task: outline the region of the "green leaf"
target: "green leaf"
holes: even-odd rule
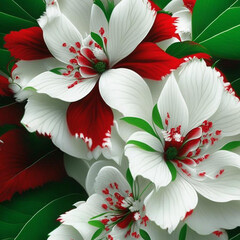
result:
[[[100,46],[101,46],[101,47],[104,51],[104,44],[102,38],[97,34],[93,32],[91,32],[91,36],[94,41]]]
[[[6,124],[2,126],[0,126],[0,136],[1,136],[7,132],[14,129],[19,128],[19,126],[11,124]]]
[[[207,53],[208,55],[208,51],[206,48],[195,42],[190,41],[187,41],[183,42],[178,42],[171,45],[170,45],[166,51],[168,54],[173,56],[177,58],[181,58],[185,57],[189,55],[200,53]]]
[[[133,186],[133,183],[134,181],[131,173],[129,168],[128,167],[126,174],[126,178],[128,182],[132,189]]]
[[[235,141],[228,143],[221,148],[221,150],[228,150],[229,151],[234,149],[235,148],[240,147],[240,141]]]
[[[91,239],[91,240],[95,240],[103,231],[105,229],[101,228],[97,230],[93,235]]]
[[[113,10],[115,6],[114,1],[112,0],[107,0],[108,5],[107,6],[107,10],[101,0],[95,0],[94,3],[95,4],[99,7],[100,7],[103,12],[104,13],[107,20],[109,21]]]
[[[236,228],[232,230],[227,230],[228,235],[229,239],[230,240],[239,240],[240,236],[240,227]]]
[[[186,239],[187,231],[187,224],[185,224],[182,228],[179,235],[179,240],[185,240]]]
[[[151,240],[150,236],[149,235],[145,230],[141,229],[139,231],[140,235],[143,239],[144,240]]]
[[[65,212],[73,208],[72,206],[75,202],[86,199],[86,194],[80,185],[70,178],[66,178],[60,182],[47,184],[43,187],[26,192],[21,195],[16,194],[11,201],[4,202],[0,204],[0,209],[1,213],[0,218],[0,239],[6,239],[23,240],[32,239],[34,232],[34,240],[40,240],[47,239],[48,233],[55,229],[59,225],[56,219]]]
[[[162,9],[172,0],[154,0],[152,1]]]
[[[240,59],[240,0],[210,0],[201,0],[196,2],[193,13],[192,21],[193,37],[193,41],[197,42],[205,47],[209,50],[210,54],[218,58],[235,59]],[[206,13],[203,18],[202,12]]]
[[[177,171],[174,165],[171,161],[166,161],[166,163],[171,173],[172,177],[172,181],[174,181],[176,179],[177,175]]]
[[[148,145],[142,142],[134,140],[130,140],[126,143],[129,144],[133,144],[142,149],[146,151],[152,152],[156,152],[157,151]]]
[[[140,118],[134,117],[124,117],[120,119],[132,125],[142,129],[147,132],[156,137],[157,137],[157,136],[150,124],[144,120]]]
[[[104,230],[105,226],[101,221],[97,220],[92,220],[88,222],[89,224],[95,227],[99,228],[103,228]]]
[[[156,104],[153,109],[152,113],[152,117],[154,124],[156,124],[160,129],[164,129],[163,127],[162,120],[160,114],[158,110],[157,104]]]
[[[62,75],[62,72],[59,70],[64,70],[66,69],[59,67],[61,68],[55,68],[50,70],[50,72],[54,73],[58,75]]]

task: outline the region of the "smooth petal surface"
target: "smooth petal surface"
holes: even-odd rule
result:
[[[85,142],[81,140],[71,136],[68,129],[66,121],[66,112],[69,104],[49,97],[46,95],[40,94],[36,94],[28,99],[28,102],[25,108],[25,114],[21,122],[27,127],[28,131],[32,132],[37,131],[41,134],[51,136],[53,143],[63,151],[72,156],[81,158],[85,159],[92,158],[92,154],[88,152]]]
[[[168,232],[171,233],[177,226],[180,220],[184,218],[186,213],[196,207],[198,199],[196,192],[190,184],[184,180],[181,176],[177,176],[175,180],[165,188],[161,188],[157,191],[153,191],[147,198],[145,201],[146,209],[146,213],[150,220],[155,221],[157,225],[164,229],[168,228]]]
[[[137,46],[146,36],[151,28],[154,22],[156,15],[155,10],[151,9],[151,6],[148,0],[122,0],[114,9],[111,16],[109,24],[109,34],[107,47],[107,51],[109,56],[110,66],[114,65],[121,60],[131,53]],[[121,51],[118,50],[121,49]]]
[[[69,1],[62,0],[58,0],[59,6],[62,13],[71,21],[81,34],[83,37],[87,34],[89,34],[90,20],[91,9],[93,5],[93,1],[89,0],[83,0],[71,1],[69,4]]]
[[[78,231],[71,226],[62,224],[63,225],[61,225],[49,234],[49,238],[46,240],[66,240],[70,239],[79,240],[83,240],[82,236],[80,235]]]
[[[227,229],[231,229],[235,228],[240,225],[240,201],[232,201],[225,203],[219,203],[213,202],[201,196],[199,196],[198,204],[191,215],[185,220],[189,227],[190,227],[200,234],[209,234],[216,231],[220,228]]]
[[[163,76],[169,74],[173,70],[177,68],[182,62],[182,61],[176,58],[171,56],[158,47],[156,44],[148,42],[144,42],[139,44],[137,48],[127,57],[115,65],[114,68],[127,68],[132,70],[139,74],[141,77],[153,80],[161,80]]]
[[[185,101],[181,93],[173,73],[168,77],[168,78],[166,83],[164,87],[158,100],[158,106],[159,112],[163,122],[164,128],[165,129],[169,130],[172,128],[176,128],[181,125],[181,133],[183,136],[186,132],[188,126],[188,122],[189,116],[188,109]],[[168,122],[164,120],[168,118]]]
[[[57,74],[54,73],[49,71],[38,75],[29,82],[26,87],[34,88],[39,93],[44,93],[48,95],[53,98],[57,98],[64,101],[69,102],[73,102],[83,98],[84,97],[93,89],[98,79],[99,78],[92,78],[86,79],[81,82],[78,83],[72,87],[72,83],[73,85],[77,80],[73,77],[75,76],[70,77]]]
[[[172,176],[161,152],[150,152],[142,149],[132,144],[128,144],[125,148],[125,154],[129,160],[129,167],[134,178],[139,175],[150,180],[155,184],[157,188],[168,185],[171,182]],[[147,139],[148,141],[143,142],[154,148],[161,150],[162,146],[157,144],[157,139],[150,135],[148,135]],[[129,140],[133,140],[142,141],[146,134],[147,133],[137,132],[131,136]]]
[[[127,69],[122,68],[120,69],[114,69],[106,71],[101,77],[99,83],[99,87],[100,93],[105,102],[112,108],[116,109],[120,112],[125,116],[132,116],[141,118],[147,121],[151,122],[151,113],[153,105],[150,91],[147,85],[143,79],[139,75],[132,71]]]
[[[177,78],[180,90],[184,98],[188,108],[189,114],[189,122],[188,131],[202,124],[203,121],[208,119],[212,115],[215,113],[220,103],[223,90],[220,74],[215,70],[210,67],[207,67],[205,61],[197,59],[193,59],[188,62],[183,64],[179,71]]]

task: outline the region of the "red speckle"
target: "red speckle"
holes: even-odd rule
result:
[[[89,46],[91,46],[93,44],[93,40],[90,40],[89,42]]]
[[[114,240],[112,236],[110,235],[108,235],[108,240]]]
[[[142,224],[144,224],[144,226],[147,226],[147,221],[148,223],[149,219],[147,216],[146,216],[142,217],[141,225]]]
[[[221,132],[221,130],[218,130],[214,133],[217,135],[221,135],[222,130]]]
[[[102,204],[102,208],[106,210],[108,209],[108,206],[106,204]]]
[[[202,143],[203,145],[208,144],[209,140],[208,142],[208,139],[203,139]]]
[[[224,169],[223,169],[219,171],[219,173],[221,176],[224,172]]]
[[[105,32],[104,28],[102,26],[99,31],[100,35],[103,36]]]
[[[102,219],[101,222],[105,225],[111,220],[108,219]]]
[[[77,48],[81,48],[81,46],[80,42],[76,42],[75,44]]]
[[[78,65],[78,63],[76,59],[71,59],[68,61],[72,64]]]
[[[192,215],[193,211],[193,209],[189,211],[188,211],[185,216],[184,220],[188,217]]]
[[[72,46],[69,48],[69,51],[72,53],[77,53],[76,49]]]
[[[117,190],[118,190],[119,187],[117,183],[115,181],[114,185]]]
[[[168,112],[167,114],[167,118],[170,118],[170,114]]]
[[[206,174],[206,172],[202,172],[198,174],[200,177],[204,177]]]
[[[110,188],[114,189],[113,188],[113,184],[111,183],[109,184]]]
[[[196,156],[200,154],[201,150],[202,149],[198,148],[196,150]]]
[[[67,68],[72,71],[74,70],[74,67],[71,65],[67,65]]]
[[[168,123],[169,123],[167,119],[165,119],[165,123],[168,127]]]
[[[187,157],[191,157],[193,154],[193,152],[189,152],[187,155]]]
[[[107,45],[107,38],[106,37],[102,38],[104,39],[104,44]]]
[[[65,43],[63,43],[62,46],[65,47],[68,45]]]
[[[108,193],[109,195],[109,192],[108,188],[106,188],[102,190],[103,194],[107,195]]]
[[[75,72],[74,77],[79,80],[81,79],[81,74],[79,72]]]
[[[221,231],[215,231],[212,233],[218,237],[219,237],[224,233]]]

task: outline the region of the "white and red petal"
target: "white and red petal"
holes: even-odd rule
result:
[[[73,102],[79,100],[83,98],[90,93],[96,84],[98,80],[98,77],[95,77],[87,79],[79,80],[74,77],[76,76],[66,76],[58,74],[48,71],[49,72],[44,72],[40,74],[34,78],[28,83],[26,87],[30,87],[35,89],[38,93],[43,93],[49,95],[50,97],[59,99],[68,102]]]
[[[193,59],[188,62],[183,64],[177,71],[179,72],[177,77],[180,90],[188,108],[189,114],[189,120],[188,131],[202,124],[203,121],[208,119],[215,113],[218,108],[220,103],[223,90],[220,74],[215,70],[210,67],[207,67],[205,62],[201,60],[197,59]]]
[[[143,79],[136,73],[130,70],[122,68],[120,69],[112,69],[105,72],[101,75],[99,83],[100,94],[104,100],[110,107],[115,109],[122,113],[125,116],[132,116],[141,118],[151,123],[151,113],[153,105],[150,91],[147,85]]]
[[[84,240],[80,234],[74,227],[67,225],[62,224],[60,226],[50,233],[49,232],[49,236],[47,240],[64,240],[69,239],[80,240]]]
[[[75,157],[86,159],[92,158],[92,154],[88,152],[88,149],[84,141],[80,139],[77,139],[71,135],[68,129],[66,118],[66,114],[69,103],[63,102],[59,100],[51,98],[46,95],[42,94],[35,94],[28,99],[28,102],[25,108],[25,113],[23,118],[21,122],[25,125],[28,131],[32,132],[36,131],[41,134],[50,136],[54,144],[64,152]]]
[[[175,78],[174,74],[172,73],[168,78],[166,83],[164,87],[158,100],[158,109],[163,123],[164,129],[169,130],[173,128],[178,128],[180,125],[180,134],[183,135],[187,133],[188,124],[189,118],[189,114],[186,102],[185,101],[180,90]]]
[[[113,114],[111,109],[103,100],[99,92],[98,85],[96,85],[94,89],[85,97],[78,101],[70,104],[67,110],[67,122],[69,130],[72,135],[82,139],[87,143],[90,150],[94,150],[98,146],[102,147],[107,147],[108,142],[111,136],[111,127],[113,124]]]
[[[145,42],[140,44],[139,44],[137,48],[128,56],[124,59],[115,65],[114,68],[127,68],[132,70],[139,74],[141,77],[153,80],[161,80],[163,76],[169,74],[172,70],[178,68],[182,61],[176,58],[171,56],[158,47],[156,44],[149,42]]]
[[[177,226],[181,220],[183,220],[187,212],[195,208],[197,204],[198,199],[197,194],[193,187],[185,180],[181,176],[177,176],[177,178],[165,188],[161,188],[157,191],[153,191],[147,198],[145,201],[146,209],[146,213],[150,220],[154,221],[159,226],[164,229],[167,229],[170,234]]]
[[[217,203],[209,200],[201,196],[199,196],[198,200],[198,204],[191,215],[185,220],[189,227],[193,229],[200,234],[209,234],[219,230],[219,228],[228,229],[232,229],[237,227],[240,223],[240,201],[232,201],[224,203]]]
[[[109,24],[109,35],[107,41],[107,50],[109,57],[110,67],[111,67],[124,58],[129,55],[146,36],[151,28],[154,22],[156,15],[156,11],[152,9],[150,3],[146,0],[141,1],[137,0],[122,0],[114,9],[111,16]],[[121,49],[121,51],[118,50]]]
[[[47,47],[44,41],[42,29],[39,27],[32,27],[27,29],[23,29],[19,31],[13,31],[8,34],[4,37],[5,42],[6,42],[4,46],[6,48],[10,51],[11,55],[17,59],[24,60],[34,60],[47,58],[52,56]]]
[[[89,32],[91,9],[93,5],[93,1],[89,0],[79,0],[70,2],[68,1],[62,0],[58,0],[60,11],[71,21],[81,34],[83,36],[87,33]]]

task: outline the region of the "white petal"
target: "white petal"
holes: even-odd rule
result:
[[[181,125],[181,133],[183,136],[186,132],[188,125],[188,120],[189,116],[187,106],[185,101],[181,93],[173,73],[168,77],[168,78],[166,83],[162,91],[158,101],[158,107],[162,120],[165,129],[169,130],[172,128],[176,128]],[[168,120],[168,127],[166,124],[165,119],[167,119],[168,114],[170,117]]]
[[[145,201],[146,207],[146,213],[150,220],[155,221],[157,225],[164,229],[168,228],[168,232],[171,233],[178,225],[180,220],[184,219],[186,213],[196,207],[198,199],[196,192],[190,184],[184,180],[181,176],[177,176],[174,182],[173,182],[164,188],[160,188],[158,191],[154,191],[149,195]]]
[[[197,207],[194,210],[191,216],[187,217],[186,222],[188,225],[190,227],[200,234],[209,234],[216,231],[220,228],[227,229],[231,229],[235,228],[240,225],[240,201],[232,201],[225,203],[219,203],[213,202],[199,195],[199,199]]]
[[[166,51],[169,46],[177,42],[179,42],[179,39],[175,38],[177,37],[172,37],[172,38],[164,40],[156,44],[163,50]]]
[[[128,157],[129,161],[129,167],[134,178],[139,175],[150,180],[151,181],[155,184],[157,188],[168,185],[171,182],[172,176],[166,163],[161,152],[152,152],[146,151],[132,144],[128,144],[125,148],[125,155]],[[153,147],[157,147],[156,144],[154,137],[151,137],[153,141],[145,142],[145,143],[150,145]],[[143,132],[137,132],[131,136],[129,140],[137,140],[137,136],[141,134]]]
[[[103,195],[102,190],[106,189],[106,188],[110,189],[109,185],[111,184],[115,185],[115,183],[117,183],[119,191],[122,196],[127,196],[126,191],[132,192],[130,186],[126,180],[117,168],[109,166],[107,167],[103,167],[99,172],[97,177],[96,177],[94,186],[95,188],[95,192]]]
[[[65,169],[68,175],[69,176],[76,180],[80,185],[86,189],[85,186],[85,180],[88,173],[88,171],[90,167],[89,161],[88,161],[70,156],[71,155],[64,154],[64,163]]]
[[[79,0],[69,1],[71,2],[64,0],[58,0],[59,6],[61,11],[74,25],[82,35],[83,37],[87,34],[89,34],[90,21],[91,9],[93,5],[93,1],[91,0]]]
[[[178,69],[179,73],[177,77],[179,86],[188,108],[189,112],[189,124],[188,131],[200,125],[205,120],[215,113],[220,103],[221,98],[223,90],[222,81],[219,72],[218,72],[210,67],[207,67],[205,62],[201,60],[197,59],[193,59],[193,60],[183,64],[181,68]]]
[[[61,224],[63,225],[61,225],[49,234],[50,235],[48,239],[46,240],[68,240],[72,239],[77,240],[83,240],[82,236],[80,235],[78,231],[71,226],[65,225]]]
[[[129,116],[138,117],[143,119],[151,123],[151,117],[153,105],[150,91],[147,85],[143,79],[139,75],[132,71],[124,68],[119,68],[106,71],[100,78],[99,87],[101,95],[106,103],[111,107],[119,111],[125,116]]]
[[[12,72],[12,78],[14,82],[12,85],[11,83],[12,86],[16,84],[13,84],[15,83],[21,88],[18,88],[18,91],[14,91],[17,101],[22,101],[24,100],[31,95],[32,95],[32,91],[28,92],[30,91],[22,90],[22,89],[26,87],[29,82],[36,76],[41,73],[58,67],[65,67],[66,65],[59,61],[54,58],[47,58],[45,59],[29,61],[25,61],[21,60],[16,63],[16,67]]]
[[[185,7],[183,1],[184,0],[171,0],[164,8],[165,11],[169,11],[173,13],[174,13],[180,10],[185,9]]]
[[[240,182],[240,163],[239,165],[240,160],[240,156],[234,153],[226,151],[219,151],[209,156],[211,157],[203,162],[197,169],[206,171],[206,177],[209,171],[210,178],[206,178],[201,181],[194,180],[193,178],[188,178],[190,182],[199,193],[210,200],[217,202],[225,202],[233,200],[240,200],[240,190],[239,186]]]
[[[38,93],[44,93],[50,96],[50,97],[57,98],[64,101],[69,102],[73,102],[81,99],[87,95],[94,87],[98,79],[97,77],[93,78],[86,79],[72,87],[70,87],[73,83],[77,81],[74,77],[68,77],[50,72],[45,72],[41,74],[32,79],[27,85],[27,87],[35,88]]]
[[[41,134],[51,135],[52,142],[63,151],[75,157],[86,159],[93,158],[87,147],[84,141],[76,138],[70,135],[67,124],[66,119],[66,112],[69,104],[49,97],[47,95],[39,94],[35,94],[28,99],[28,102],[25,108],[25,112],[22,122],[30,132],[38,131]]]
[[[129,55],[145,37],[151,28],[154,22],[156,14],[155,10],[151,10],[150,3],[146,0],[122,0],[114,9],[111,16],[109,24],[109,35],[107,47],[107,51],[109,56],[110,66],[112,66],[122,59]]]
[[[70,52],[69,49],[71,46],[75,47],[75,42],[82,42],[82,36],[73,24],[62,14],[56,9],[55,10],[57,13],[53,16],[48,12],[52,8],[58,8],[54,6],[47,7],[47,12],[45,16],[44,16],[39,20],[39,24],[43,30],[43,34],[44,40],[49,50],[53,56],[62,62],[69,64],[69,60],[75,57],[76,54]],[[62,45],[66,42],[66,47]]]
[[[240,133],[240,127],[239,129],[240,123],[240,103],[238,99],[239,98],[237,98],[226,91],[224,91],[222,97],[220,105],[216,113],[208,120],[213,122],[213,126],[212,131],[217,130],[221,130],[221,136],[232,136],[236,135]]]

